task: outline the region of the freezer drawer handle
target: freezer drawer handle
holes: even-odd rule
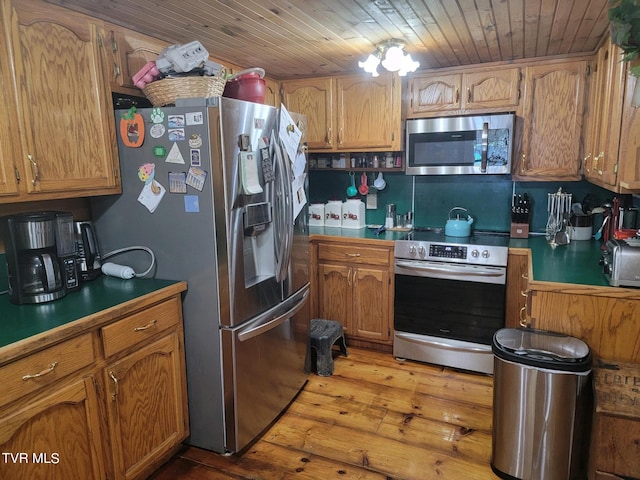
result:
[[[306,290],[300,301],[292,308],[281,315],[268,322],[247,330],[238,334],[238,340],[241,342],[248,340],[285,322],[301,310],[305,303],[309,294],[309,290]]]
[[[159,320],[155,319],[143,326],[133,328],[134,332],[138,332],[148,330],[148,329],[157,325],[158,321]]]

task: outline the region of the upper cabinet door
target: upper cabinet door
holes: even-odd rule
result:
[[[335,148],[334,142],[333,113],[333,78],[323,78],[288,81],[282,83],[281,91],[282,95],[282,102],[289,111],[303,114],[307,116],[307,145],[310,150],[318,149],[322,150]]]
[[[0,102],[0,197],[8,196],[9,200],[18,194],[18,183],[14,164],[15,158],[12,148],[17,139],[15,137],[17,133],[14,131],[15,121],[15,109],[13,105],[13,101],[9,63],[6,48],[6,42],[0,48],[0,91],[3,95],[3,99]]]
[[[112,54],[108,57],[111,61],[107,63],[106,72],[110,79],[112,90],[143,96],[143,92],[134,86],[132,78],[147,62],[156,60],[162,51],[170,43],[137,33],[130,30],[114,28],[107,36],[105,48]]]
[[[119,187],[119,178],[113,110],[106,77],[103,72],[101,44],[97,24],[89,23],[86,17],[34,1],[20,0],[12,3],[5,1],[3,5],[11,45],[18,92],[18,115],[21,134],[20,156],[27,194],[48,193],[63,197],[70,197],[88,194],[115,193]]]
[[[408,107],[408,115],[412,115],[430,112],[456,111],[461,109],[461,92],[462,74],[434,75],[428,74],[423,76],[415,76],[410,81],[410,103]]]
[[[494,69],[483,71],[473,72],[464,74],[463,80],[464,109],[469,110],[493,108],[505,109],[511,107],[514,109],[518,106],[520,94],[520,69],[516,67],[504,69]]]
[[[336,78],[337,148],[344,150],[356,150],[382,148],[393,150],[400,150],[400,117],[395,113],[400,111],[399,85],[396,89],[396,79],[394,75],[388,74],[377,77],[365,77],[361,75]]]
[[[550,180],[579,180],[581,176],[580,144],[585,92],[586,60],[526,67],[526,93],[524,98],[523,125],[518,170],[518,176]]]

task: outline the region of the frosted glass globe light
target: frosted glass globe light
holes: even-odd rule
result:
[[[358,63],[359,67],[364,69],[364,72],[371,73],[373,77],[379,76],[378,71],[377,73],[377,68],[380,63],[379,57],[372,54],[370,54],[366,61]]]

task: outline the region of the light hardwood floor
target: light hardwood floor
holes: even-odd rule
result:
[[[151,478],[155,480],[202,480],[225,479],[282,480],[286,479],[319,480],[339,479],[344,480],[497,480],[490,467],[492,410],[492,377],[466,373],[410,361],[399,362],[392,355],[351,348],[348,357],[336,356],[334,376],[322,378],[312,373],[304,389],[281,417],[253,444],[241,454],[227,457],[191,447],[176,456]]]

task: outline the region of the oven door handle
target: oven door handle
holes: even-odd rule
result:
[[[454,276],[468,276],[491,277],[501,277],[505,275],[505,271],[504,268],[496,267],[465,268],[454,264],[449,264],[445,267],[434,266],[433,264],[425,265],[418,265],[413,262],[396,261],[395,266],[400,268],[409,270],[421,276],[427,276],[428,273],[444,274]],[[396,274],[402,274],[403,272],[396,270]]]

